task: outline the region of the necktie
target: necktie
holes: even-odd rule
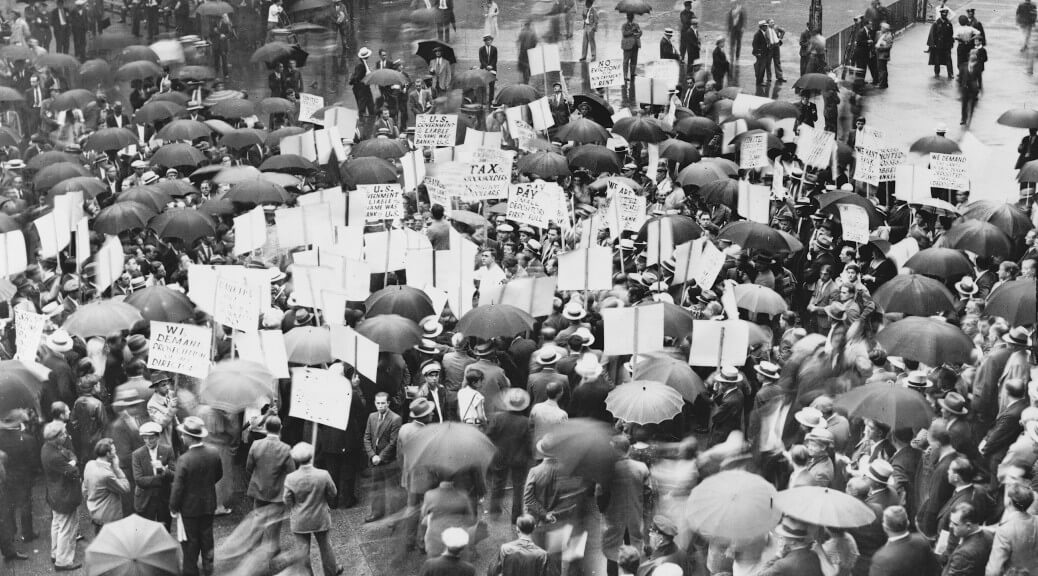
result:
[[[34,107],[39,108],[42,101],[42,93],[41,88],[37,87],[34,92],[35,92],[34,101]]]

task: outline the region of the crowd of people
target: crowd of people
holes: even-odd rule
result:
[[[44,38],[39,4],[26,6],[4,57],[0,257],[0,551],[5,565],[20,571],[49,523],[49,557],[56,572],[97,568],[99,544],[133,514],[156,524],[181,552],[172,566],[124,552],[143,574],[310,574],[313,540],[325,575],[354,571],[337,552],[349,509],[362,508],[363,525],[348,530],[390,531],[385,574],[468,575],[484,565],[491,576],[607,573],[611,575],[994,576],[1038,573],[1038,371],[1035,367],[1038,111],[1010,109],[1001,122],[1027,131],[1018,144],[1018,199],[1001,203],[974,181],[973,190],[869,184],[863,170],[875,138],[863,114],[841,129],[833,100],[843,89],[886,88],[890,13],[877,2],[860,20],[850,53],[855,73],[845,82],[826,74],[825,42],[812,22],[800,37],[800,75],[814,80],[796,103],[772,101],[733,117],[742,26],[747,16],[738,2],[727,12],[728,47],[718,38],[708,66],[691,1],[660,41],[660,57],[679,61],[687,84],[671,91],[669,105],[632,105],[642,32],[632,8],[620,30],[626,101],[609,103],[601,89],[572,97],[563,78],[547,93],[497,80],[497,3],[486,4],[478,80],[452,69],[453,1],[430,4],[439,40],[415,74],[380,85],[374,74],[404,69],[387,51],[362,47],[350,76],[358,124],[323,156],[281,153],[286,138],[328,138],[319,118],[299,120],[302,55],[292,50],[267,59],[270,97],[255,101],[228,87],[227,53],[237,33],[226,13],[213,19],[214,72],[130,48],[117,56],[141,71],[125,97],[75,84],[107,63],[72,73],[60,59],[82,21],[104,36],[104,9],[84,20],[58,0]],[[982,85],[986,32],[971,8],[956,20],[941,6],[927,42],[935,75],[959,73],[965,125]],[[474,200],[459,177],[479,156],[508,167],[509,185],[559,191],[553,204],[538,197],[544,220],[510,210],[504,192]],[[300,408],[305,366],[347,384],[349,410],[325,421]],[[756,84],[783,83],[781,27],[762,19],[751,43]],[[346,214],[373,184],[400,184],[392,217],[367,221]],[[596,60],[598,8],[589,0],[582,8],[560,3],[557,37],[574,35],[570,12],[582,17],[584,59]],[[170,330],[207,334],[204,373],[169,360]],[[457,116],[457,147],[416,146],[422,114]],[[333,340],[344,325],[378,345],[377,359],[345,354]],[[509,115],[544,96],[552,125],[538,134]],[[911,153],[916,166],[954,145],[942,128]],[[835,135],[820,163],[788,133]],[[662,323],[617,326],[609,319],[629,309],[661,311]],[[519,35],[521,76],[532,78],[525,52],[539,42],[527,23]],[[649,348],[617,351],[630,332],[661,336]],[[745,140],[764,134],[763,164],[747,165]],[[229,302],[212,297],[222,280],[249,279]],[[185,31],[200,8],[182,0],[170,8]],[[270,34],[285,23],[281,0],[264,9]],[[136,35],[143,16],[159,3],[126,5]],[[419,258],[432,258],[433,286],[417,282]],[[1016,11],[1027,49],[1034,7]],[[340,25],[367,6],[336,6]],[[394,237],[406,238],[406,255],[389,258]],[[435,266],[449,257],[453,276],[440,282]],[[506,528],[515,538],[491,547],[485,540]],[[719,361],[701,361],[706,344],[717,344]],[[351,294],[332,307],[321,289]],[[259,353],[245,342],[258,331],[265,336]],[[586,289],[572,289],[577,260]],[[285,224],[301,205],[305,224]],[[720,344],[701,339],[721,325]]]

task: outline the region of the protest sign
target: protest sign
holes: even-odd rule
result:
[[[205,378],[209,371],[212,340],[212,331],[210,327],[155,321],[151,321],[147,368],[183,374],[197,378]]]
[[[546,227],[548,223],[548,215],[542,197],[546,183],[542,181],[516,184],[509,187],[508,204],[506,218],[516,222],[542,228]]]
[[[255,362],[265,366],[277,378],[289,378],[288,358],[284,342],[284,336],[281,330],[260,330],[252,333],[240,333],[235,335],[234,344],[240,359]]]
[[[554,118],[552,114],[549,98],[546,96],[528,103],[528,108],[530,112],[533,128],[538,131],[543,131],[547,130],[555,125]]]
[[[352,386],[350,380],[329,370],[306,367],[292,368],[292,389],[290,411],[290,416],[302,419],[341,430],[347,429],[352,398]]]
[[[623,85],[622,59],[606,59],[602,60],[593,61],[588,64],[589,68],[589,81],[592,89],[605,88]]]
[[[324,125],[326,128],[334,126],[341,137],[352,140],[353,135],[356,133],[356,126],[359,119],[359,114],[357,111],[340,106],[336,106],[331,108],[326,109],[324,115]]]
[[[379,274],[404,268],[407,249],[406,234],[401,230],[392,230],[368,233],[364,234],[364,260],[370,267],[370,273]]]
[[[707,239],[701,238],[683,244],[675,248],[674,254],[675,260],[675,269],[674,282],[684,282],[695,281],[696,285],[704,289],[708,289],[713,286],[724,265],[725,259],[724,253]]]
[[[920,247],[917,240],[913,236],[908,236],[900,241],[892,245],[887,255],[888,259],[895,263],[895,264],[900,271],[909,259],[920,251]]]
[[[466,202],[477,202],[487,200],[508,198],[508,190],[511,179],[512,164],[510,160],[506,162],[479,162],[466,165],[468,169],[463,181],[464,189],[461,195],[462,200]]]
[[[895,168],[895,197],[910,203],[919,200],[931,198],[930,170],[926,167],[907,164],[901,164]]]
[[[399,161],[403,169],[405,189],[414,190],[422,182],[426,175],[426,168],[424,156],[421,150],[407,152]]]
[[[763,185],[750,184],[747,180],[738,180],[737,209],[738,214],[752,221],[764,224],[769,224],[770,218],[770,187]]]
[[[674,245],[673,232],[673,225],[671,220],[663,218],[653,219],[647,222],[647,247],[646,256],[647,264],[656,264],[667,260],[673,252]]]
[[[661,59],[641,63],[642,70],[641,75],[647,78],[653,79],[664,91],[668,92],[672,89],[680,88],[681,82],[681,71],[682,63],[674,59]],[[669,98],[665,98],[661,105],[666,105]]]
[[[387,184],[357,185],[357,191],[362,193],[365,199],[365,221],[371,221],[401,219],[405,216],[402,192],[398,184],[391,183]]]
[[[36,362],[38,348],[47,320],[47,316],[26,311],[20,308],[14,308],[14,314],[16,333],[16,351],[14,358],[27,364]]]
[[[64,250],[69,244],[71,240],[70,228],[68,221],[69,213],[59,214],[56,204],[54,210],[33,221],[38,233],[40,244],[40,254],[45,257],[58,255],[59,251]]]
[[[259,309],[265,309],[271,306],[270,282],[271,277],[269,271],[265,269],[249,269],[239,265],[189,265],[188,270],[189,288],[188,296],[197,307],[214,316],[216,309],[216,295],[218,279],[223,278],[246,283],[252,287],[252,291],[259,296]],[[120,259],[120,270],[122,265]]]
[[[439,205],[444,208],[445,214],[449,217],[452,212],[452,204],[451,197],[447,189],[439,179],[431,176],[426,176],[424,181],[429,199],[430,205]]]
[[[670,90],[674,85],[664,80],[654,77],[635,76],[635,93],[639,103],[664,106],[669,103],[670,95]]]
[[[324,100],[323,96],[306,93],[298,93],[298,99],[299,115],[298,117],[300,122],[306,122],[319,125],[324,125],[323,121],[312,117],[316,111],[324,107]]]
[[[219,277],[216,283],[213,317],[215,322],[243,331],[250,332],[258,329],[260,309],[260,296],[253,287],[243,280]]]
[[[416,146],[442,146],[451,147],[456,144],[458,118],[457,114],[417,114],[416,119],[415,135],[414,142]]]
[[[841,218],[842,236],[844,240],[861,244],[866,244],[869,240],[869,218],[866,209],[860,206],[850,204],[842,203],[837,205]]]
[[[529,60],[530,72],[533,75],[539,75],[554,71],[561,71],[561,64],[559,48],[557,44],[540,44],[527,50],[527,55]]]
[[[857,158],[854,170],[854,179],[874,186],[878,185],[880,181],[879,178],[881,167],[883,160],[879,150],[872,148],[860,148],[856,150]]]
[[[236,257],[260,248],[267,242],[267,232],[265,216],[262,206],[258,206],[252,210],[234,218],[234,253]]]
[[[708,366],[712,367],[731,366],[741,366],[745,363],[749,342],[749,326],[747,322],[740,320],[719,321],[709,320],[693,320],[692,340],[688,364],[695,366]]]
[[[323,289],[342,289],[343,272],[330,266],[305,266],[293,264],[290,268],[293,281],[293,295],[297,304],[301,306],[319,309],[324,309],[321,293]]]
[[[881,158],[878,180],[881,182],[887,182],[894,181],[896,177],[896,169],[904,160],[905,155],[903,151],[897,147],[892,146],[882,149],[880,154]]]
[[[479,306],[495,304],[506,304],[514,306],[528,313],[535,318],[549,315],[552,311],[552,299],[557,286],[557,278],[550,276],[514,279],[506,283],[480,290]]]
[[[607,187],[607,194],[609,198],[609,204],[608,217],[611,236],[615,240],[625,231],[638,231],[644,222],[646,215],[646,199],[642,196],[638,196],[632,188],[620,181],[610,180]]]
[[[636,355],[661,350],[663,346],[664,334],[664,305],[659,303],[632,307],[604,309],[600,311],[604,324],[605,339],[603,353],[608,356],[632,354]]]
[[[812,128],[806,125],[801,125],[797,141],[796,156],[802,160],[806,165],[821,168],[829,166],[832,155],[832,150],[835,145],[835,134],[831,132]]]
[[[488,132],[476,130],[470,127],[466,127],[464,146],[467,148],[490,148],[488,149],[500,148],[503,141],[503,137],[502,132],[498,131]]]
[[[762,132],[750,134],[742,138],[740,146],[740,169],[754,169],[766,167],[770,164],[767,155],[767,146],[768,134]]]
[[[122,274],[125,262],[125,255],[118,236],[106,236],[105,241],[97,253],[95,260],[96,264],[95,271],[95,288],[99,294],[103,292]],[[21,252],[24,256],[24,247]]]
[[[27,256],[25,240],[21,230],[13,230],[0,235],[0,277],[5,277],[22,272],[27,268]],[[104,290],[99,287],[99,291]],[[122,264],[120,260],[120,269]]]
[[[865,126],[856,132],[855,149],[869,149],[878,151],[884,147],[884,143],[885,137],[883,131],[877,128],[869,126]]]
[[[346,325],[334,324],[330,326],[331,334],[331,352],[333,357],[354,367],[358,373],[367,378],[375,380],[377,376],[379,345]]]
[[[612,286],[612,252],[609,247],[599,246],[592,246],[582,249],[572,250],[558,256],[558,290],[609,290]]]
[[[966,157],[962,154],[948,154],[932,152],[930,156],[930,187],[943,188],[954,190],[970,190],[969,170]]]

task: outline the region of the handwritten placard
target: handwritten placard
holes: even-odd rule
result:
[[[710,320],[693,320],[692,339],[688,363],[693,366],[740,366],[745,363],[749,342],[749,327],[747,322],[740,320],[731,320],[722,322]]]
[[[314,118],[314,113],[318,110],[324,107],[324,99],[322,96],[306,93],[298,93],[299,111],[299,121],[320,125],[325,123],[321,120]]]
[[[674,283],[693,281],[704,290],[712,287],[721,271],[725,262],[725,254],[706,238],[700,238],[680,245],[674,250],[675,266]]]
[[[245,281],[221,277],[216,281],[215,306],[213,317],[216,322],[240,330],[250,332],[258,329],[260,306],[260,297],[255,288]]]
[[[522,224],[526,224],[541,228],[546,227],[548,222],[548,214],[542,198],[545,188],[545,182],[540,182],[523,183],[509,186],[508,206],[506,218]]]
[[[468,169],[463,181],[464,188],[461,195],[462,200],[466,202],[476,202],[486,200],[503,199],[508,197],[509,185],[511,178],[512,164],[510,160],[505,162],[478,162],[466,165]]]
[[[346,430],[352,401],[352,386],[349,380],[342,376],[328,370],[304,367],[292,369],[292,390],[290,416],[299,418],[341,430]]]
[[[426,176],[424,182],[429,199],[430,206],[437,204],[444,208],[445,214],[450,216],[452,209],[451,197],[447,187],[436,177]]]
[[[402,219],[404,215],[403,197],[399,184],[374,184],[372,185],[358,185],[357,189],[363,193],[366,200],[365,221],[377,221],[397,219]]]
[[[609,224],[611,237],[615,239],[624,231],[639,231],[646,218],[646,197],[638,196],[632,188],[620,181],[610,180],[607,187],[607,194],[610,199],[609,210]]]
[[[417,114],[416,121],[414,144],[418,146],[454,146],[456,143],[458,118],[457,114]]]
[[[807,165],[815,167],[826,167],[830,165],[832,150],[835,145],[835,134],[831,132],[812,128],[801,124],[797,142],[796,155]]]
[[[623,85],[622,59],[607,59],[603,60],[599,60],[589,63],[589,81],[592,89],[605,88]]]
[[[854,170],[854,180],[876,186],[880,183],[879,177],[883,160],[879,150],[872,148],[859,148],[856,150],[857,160]]]
[[[943,188],[954,190],[969,190],[969,171],[966,156],[961,154],[930,153],[930,187]]]
[[[883,149],[881,152],[881,159],[878,180],[881,182],[888,182],[895,181],[897,167],[904,162],[905,153],[898,147],[891,146]]]
[[[35,362],[39,345],[47,319],[45,315],[38,314],[26,311],[20,308],[14,308],[16,335],[16,348],[15,359],[26,363]]]
[[[746,136],[741,140],[740,149],[740,168],[745,169],[754,169],[766,167],[769,165],[767,154],[767,133],[755,133]]]
[[[150,331],[149,350],[147,368],[188,375],[197,378],[203,378],[209,373],[212,335],[211,327],[152,321]]]
[[[864,244],[869,241],[869,220],[867,210],[860,206],[849,204],[839,204],[838,207],[841,218],[842,236],[844,240],[857,243]]]

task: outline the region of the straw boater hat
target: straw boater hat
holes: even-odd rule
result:
[[[972,296],[978,292],[979,288],[975,283],[971,276],[964,276],[961,280],[954,285],[955,288],[959,295],[963,297],[967,297]]]
[[[68,332],[63,329],[58,329],[49,335],[45,341],[46,346],[53,351],[57,353],[63,353],[72,350],[73,346],[72,339]]]
[[[723,366],[717,373],[714,378],[715,382],[734,383],[738,383],[742,381],[742,375],[735,367],[729,366]]]
[[[139,431],[139,436],[154,435],[160,435],[162,432],[162,427],[158,424],[154,422],[146,422],[140,426]]]
[[[489,356],[494,353],[495,349],[493,342],[482,342],[473,347],[473,352],[476,356],[481,357]]]
[[[574,372],[584,378],[594,379],[599,377],[602,373],[603,369],[598,359],[594,354],[589,352],[584,354],[574,366]]]
[[[780,376],[781,367],[774,363],[766,361],[762,361],[758,365],[754,367],[754,371],[763,379],[768,380],[777,380]]]
[[[442,366],[438,361],[432,360],[428,360],[422,364],[420,369],[422,376],[425,376],[432,373],[438,373],[442,371]]]
[[[112,407],[127,407],[137,405],[145,402],[136,388],[123,386],[116,390],[114,401],[112,403]]]
[[[808,428],[812,429],[820,427],[826,427],[827,423],[821,411],[816,408],[810,407],[804,407],[794,414],[794,418],[797,422]]]
[[[906,388],[923,389],[931,388],[933,384],[927,376],[925,372],[917,370],[909,373],[905,380],[904,384]]]
[[[808,432],[805,436],[805,442],[816,442],[828,446],[832,446],[835,441],[834,435],[827,429],[823,427],[817,427]]]
[[[786,539],[805,540],[809,539],[811,536],[809,529],[810,525],[786,516],[784,516],[780,524],[774,529],[774,533],[779,536]]]
[[[437,316],[433,315],[423,318],[419,324],[423,332],[422,338],[433,339],[442,334],[444,328],[440,323]]]
[[[893,473],[893,468],[891,464],[884,460],[880,459],[876,459],[869,464],[868,469],[862,474],[866,477],[882,485],[886,485]]]
[[[562,315],[565,319],[572,321],[578,321],[584,319],[587,314],[583,306],[578,302],[570,302],[563,308]]]
[[[549,366],[557,363],[559,356],[556,350],[552,348],[543,348],[537,353],[536,359],[537,363],[543,366]]]

